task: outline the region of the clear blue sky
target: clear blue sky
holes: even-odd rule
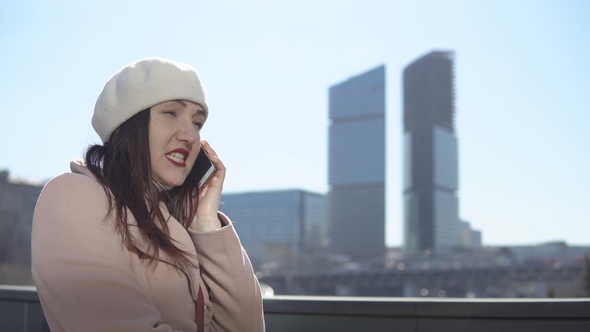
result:
[[[406,65],[431,50],[455,50],[456,123],[460,157],[460,215],[483,233],[484,244],[525,244],[560,240],[588,246],[590,239],[590,12],[590,1],[450,1],[148,1],[9,1],[0,2],[0,169],[8,169],[12,176],[41,181],[69,170],[69,159],[82,155],[87,144],[100,141],[89,124],[95,101],[106,80],[126,63],[148,56],[160,56],[191,64],[199,71],[209,91],[211,115],[203,133],[228,166],[226,192],[295,188],[327,193],[327,91],[330,86],[381,64],[387,65],[387,240],[390,245],[402,244],[401,201],[401,72]]]

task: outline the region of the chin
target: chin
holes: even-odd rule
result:
[[[181,186],[184,182],[180,182],[180,183],[175,182],[173,183],[167,183],[166,186],[172,188],[170,189]]]
[[[176,187],[180,186],[185,182],[169,181],[156,181],[166,190],[170,190]]]
[[[189,174],[181,174],[175,173],[177,174],[166,174],[169,176],[154,176],[154,177],[158,183],[163,186],[166,190],[169,190],[175,187],[181,186],[185,181],[188,175]],[[163,175],[165,174],[160,174]]]

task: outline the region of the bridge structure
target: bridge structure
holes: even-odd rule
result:
[[[298,273],[295,269],[263,277],[261,281],[273,288],[275,294],[290,295],[323,295],[405,297],[488,297],[492,298],[519,297],[534,298],[557,297],[575,297],[584,295],[583,282],[586,271],[585,264],[570,264],[562,266],[558,264],[532,264],[505,266],[450,266],[446,268],[434,268],[424,263],[412,266],[403,269],[359,270],[312,273]]]

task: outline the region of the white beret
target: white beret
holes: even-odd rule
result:
[[[106,143],[114,130],[134,115],[159,103],[172,100],[187,100],[198,104],[208,113],[206,91],[196,71],[189,65],[160,58],[147,58],[128,64],[108,80],[97,100],[92,119],[92,125],[102,141]]]

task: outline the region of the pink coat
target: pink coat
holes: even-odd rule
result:
[[[71,162],[72,172],[57,176],[47,183],[38,200],[34,216],[32,239],[32,272],[46,318],[52,331],[197,331],[194,300],[200,285],[204,296],[204,322],[206,331],[264,331],[264,324],[260,288],[247,255],[243,249],[231,221],[220,213],[223,228],[207,232],[187,230],[169,214],[164,204],[161,205],[162,213],[169,218],[168,224],[171,236],[179,246],[197,256],[191,279],[193,294],[189,292],[187,277],[174,268],[162,262],[151,268],[123,245],[119,234],[115,231],[112,217],[105,219],[108,205],[106,194],[87,168],[78,162]],[[128,213],[129,223],[135,223],[132,213]]]

